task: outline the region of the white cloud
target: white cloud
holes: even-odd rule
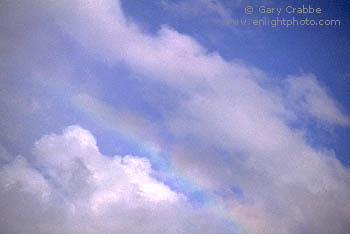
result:
[[[329,124],[337,124],[346,126],[350,126],[350,118],[343,113],[339,109],[339,104],[327,93],[326,89],[319,84],[316,78],[312,75],[305,75],[300,77],[289,77],[286,82],[287,82],[290,91],[289,96],[293,105],[298,108],[302,109],[305,112],[310,114],[314,117]]]
[[[167,186],[153,177],[154,172],[148,159],[128,155],[123,157],[119,156],[110,157],[101,154],[98,149],[94,138],[89,131],[83,129],[78,126],[70,126],[64,130],[62,135],[51,134],[43,137],[35,143],[35,159],[33,163],[29,163],[24,157],[18,156],[9,162],[1,165],[0,170],[0,193],[1,231],[7,233],[69,233],[150,233],[211,233],[215,230],[227,231],[226,227],[209,217],[200,217],[207,215],[205,209],[198,210],[191,208],[184,195],[174,192]],[[36,206],[34,213],[30,210]]]
[[[111,203],[127,199],[133,194],[139,196],[141,200],[158,201],[169,201],[174,202],[183,197],[175,193],[166,186],[151,177],[152,173],[151,165],[147,159],[130,156],[121,157],[117,156],[111,158],[101,155],[98,150],[95,139],[88,131],[76,126],[67,127],[62,136],[52,135],[45,136],[36,143],[36,163],[38,167],[64,189],[68,189],[72,192],[76,192],[79,196],[83,193],[93,193],[93,207],[96,208],[100,205],[111,202]],[[98,190],[97,194],[90,190]],[[108,199],[104,200],[105,196]]]

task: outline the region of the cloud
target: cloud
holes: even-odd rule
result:
[[[217,230],[228,231],[223,224],[207,216],[208,211],[204,209],[197,210],[191,207],[184,195],[173,191],[167,186],[154,178],[154,172],[149,161],[145,158],[128,155],[122,157],[117,155],[113,157],[102,155],[97,148],[95,139],[90,132],[78,126],[70,126],[65,129],[62,135],[51,134],[43,137],[36,142],[34,152],[35,157],[31,163],[22,156],[18,156],[9,162],[1,165],[0,171],[1,215],[1,231],[7,233],[63,233],[98,233],[201,233],[213,233]]]
[[[4,163],[7,162],[11,160],[11,156],[10,155],[4,147],[0,144],[0,163]]]
[[[289,77],[286,81],[290,90],[289,94],[292,104],[321,121],[325,122],[329,124],[336,124],[345,126],[349,126],[350,122],[350,118],[340,111],[339,105],[328,93],[325,88],[320,85],[314,75],[305,75],[300,77]]]
[[[211,53],[190,36],[178,32],[168,26],[163,26],[156,34],[146,34],[136,25],[126,19],[118,1],[102,1],[40,1],[16,8],[8,2],[16,14],[8,32],[2,35],[3,40],[11,44],[5,36],[17,31],[23,32],[26,37],[19,42],[21,46],[11,58],[32,74],[43,72],[49,81],[62,75],[61,66],[47,68],[44,62],[40,62],[39,55],[51,58],[54,65],[67,58],[51,56],[61,53],[62,47],[56,48],[58,38],[63,38],[78,45],[85,55],[110,67],[121,64],[133,73],[142,77],[147,84],[161,83],[166,91],[176,89],[181,95],[169,93],[166,98],[174,101],[170,111],[161,107],[157,100],[152,99],[152,106],[163,116],[159,122],[151,123],[147,116],[131,109],[126,112],[91,95],[82,94],[72,97],[96,107],[103,121],[120,122],[134,135],[157,144],[166,158],[170,159],[182,174],[220,201],[225,210],[250,233],[286,233],[290,234],[309,233],[345,233],[349,228],[349,214],[350,172],[338,161],[332,149],[316,149],[309,145],[305,136],[309,130],[290,127],[290,122],[300,120],[303,113],[308,113],[311,121],[319,121],[334,125],[348,126],[349,120],[338,105],[313,76],[290,77],[278,84],[270,86],[269,75],[253,67],[226,60],[217,53]],[[192,208],[190,199],[181,193],[181,189],[177,192],[153,177],[154,171],[148,160],[131,156],[106,157],[100,153],[95,140],[88,131],[75,126],[66,129],[62,135],[47,135],[35,143],[35,161],[18,156],[15,160],[6,159],[1,171],[2,214],[6,214],[6,209],[12,212],[0,221],[5,233],[48,233],[89,233],[117,231],[125,233],[217,233],[226,230],[206,208],[197,210]],[[79,79],[72,74],[61,78],[70,85]],[[50,37],[42,37],[47,32],[36,24],[54,31]],[[18,27],[23,24],[36,27],[31,30]],[[166,132],[171,140],[163,139],[160,132]],[[238,199],[233,188],[238,188],[242,191]],[[34,54],[35,59],[29,61],[21,59]],[[143,101],[151,101],[141,95],[134,98]],[[33,44],[42,49],[38,52],[31,49]],[[38,207],[32,215],[32,207]],[[31,19],[32,13],[38,21]],[[116,73],[115,80],[122,75]],[[80,60],[78,55],[73,59]]]

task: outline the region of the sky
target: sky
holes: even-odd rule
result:
[[[350,46],[349,5],[346,1],[206,0],[47,0],[12,1],[0,0],[0,232],[6,234],[224,234],[309,234],[350,233]],[[287,26],[280,22],[292,19],[299,24]],[[306,18],[318,25],[304,25]],[[319,9],[321,13],[309,13],[310,8]],[[319,25],[323,23],[340,22],[334,25]],[[296,14],[287,13],[295,7]],[[267,14],[273,7],[274,13]]]

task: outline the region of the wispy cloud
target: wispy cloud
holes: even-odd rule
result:
[[[340,110],[339,105],[327,92],[325,88],[320,85],[317,80],[313,75],[306,75],[299,77],[291,77],[286,81],[290,90],[289,95],[293,105],[297,108],[301,108],[305,112],[309,113],[314,117],[318,119],[327,123],[340,125],[349,126],[350,120],[348,116],[347,116]]]

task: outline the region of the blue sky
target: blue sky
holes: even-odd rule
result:
[[[267,72],[275,79],[280,80],[289,75],[300,75],[304,73],[312,73],[327,88],[329,93],[342,105],[344,110],[350,110],[349,90],[350,82],[348,78],[349,74],[348,61],[350,60],[349,47],[349,16],[345,12],[349,7],[346,1],[333,1],[329,2],[311,1],[305,2],[305,7],[309,4],[315,8],[319,7],[323,10],[322,17],[332,19],[341,19],[342,27],[291,27],[287,28],[279,27],[274,28],[268,27],[255,28],[249,27],[241,27],[239,32],[234,26],[220,22],[220,15],[214,11],[209,14],[202,13],[192,14],[195,10],[190,8],[188,13],[184,12],[175,14],[165,7],[169,11],[164,11],[164,0],[163,4],[156,1],[146,4],[142,1],[124,1],[123,6],[127,16],[139,23],[139,21],[148,32],[156,32],[164,24],[169,25],[181,33],[189,34],[212,51],[217,51],[227,60],[239,60]],[[246,19],[243,8],[250,5],[271,7],[302,6],[298,1],[272,1],[266,4],[259,4],[253,1],[243,1],[239,2],[231,1],[218,1],[225,9],[230,19]],[[349,147],[346,147],[350,134],[349,129],[336,129],[337,135],[327,135],[322,139],[316,139],[315,144],[321,141],[334,149],[341,160],[345,165],[349,165],[349,158],[341,155],[349,155]],[[175,1],[179,6],[182,1]],[[215,3],[217,1],[202,1]],[[296,15],[301,20],[303,16]],[[322,135],[328,134],[321,131]],[[169,0],[170,4],[175,2]]]
[[[214,233],[338,233],[345,234],[349,230],[350,162],[350,84],[349,4],[344,1],[290,1],[148,0],[39,1],[7,1],[0,4],[0,194],[0,231],[6,233],[124,233],[163,234]],[[304,5],[322,8],[321,15],[299,14],[292,15],[299,21],[307,17],[317,20],[331,19],[340,20],[341,26],[278,26],[236,26],[226,22],[238,19],[251,20],[266,17],[256,12],[260,6],[285,9],[288,5],[298,8]],[[246,6],[253,6],[255,12],[251,16],[244,13]],[[292,17],[284,12],[281,17]]]

